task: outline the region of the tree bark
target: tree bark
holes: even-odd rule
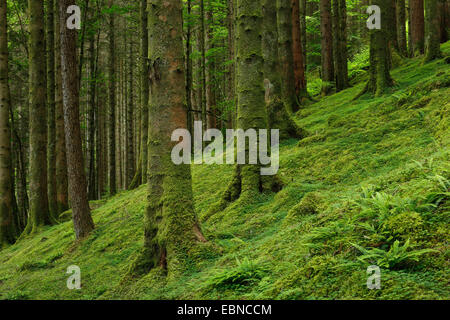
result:
[[[145,236],[144,250],[142,254],[133,265],[131,271],[138,274],[143,274],[156,267],[167,269],[169,278],[175,276],[178,272],[182,272],[185,266],[186,258],[199,241],[206,241],[200,230],[194,210],[191,180],[190,165],[175,165],[171,159],[171,150],[175,144],[171,139],[172,132],[176,129],[187,128],[187,120],[186,107],[184,103],[185,96],[184,53],[182,35],[182,1],[149,0],[149,45],[151,100],[149,110],[149,120],[148,205],[146,213],[144,230]]]
[[[44,28],[44,3],[40,1],[29,0],[30,24],[29,23],[30,33],[29,63],[30,73],[30,169],[29,173],[30,187],[30,210],[28,223],[24,233],[32,233],[37,231],[40,227],[51,224],[51,219],[48,202],[47,181],[47,125],[46,90],[46,64]]]
[[[14,206],[14,191],[13,186],[11,140],[11,133],[9,120],[10,106],[11,102],[10,95],[10,91],[8,81],[9,77],[8,72],[8,50],[7,27],[7,0],[0,0],[0,250],[4,247],[14,242],[16,234],[16,230]]]
[[[79,94],[77,66],[76,47],[77,31],[66,28],[66,21],[68,14],[66,13],[67,7],[74,4],[75,0],[60,0],[60,20],[62,80],[63,97],[64,119],[66,138],[67,166],[69,181],[69,192],[71,200],[73,221],[76,238],[79,239],[86,237],[94,228],[94,224],[90,212],[87,194],[87,185],[84,167],[82,148],[81,132],[79,118]]]
[[[299,102],[296,96],[293,50],[292,27],[292,13],[291,0],[276,0],[277,8],[277,16],[278,38],[278,54],[280,61],[281,87],[283,101],[287,105],[290,112],[295,112],[299,110]]]
[[[108,127],[109,125],[108,142],[109,147],[108,150],[109,161],[108,165],[109,169],[109,191],[110,195],[115,195],[117,191],[116,184],[116,139],[115,141],[116,133],[116,114],[115,77],[115,51],[114,16],[114,12],[109,13],[109,36],[108,67],[108,105],[109,112]],[[112,8],[114,0],[109,0],[109,7]]]
[[[346,20],[346,5],[345,0],[333,0],[333,28],[334,32],[333,37],[333,43],[334,65],[336,85],[336,92],[343,90],[348,87],[348,77],[347,54]]]
[[[281,78],[279,70],[279,60],[277,47],[278,41],[276,3],[272,0],[262,0],[262,7],[263,20],[262,33],[262,54],[264,62],[263,67],[266,110],[267,110],[268,128],[280,129],[280,139],[294,138],[298,138],[302,137],[302,131],[292,118],[288,110],[288,106],[284,104],[281,94]]]
[[[96,184],[95,159],[95,131],[96,103],[96,81],[97,77],[96,72],[95,39],[93,33],[89,40],[89,68],[90,78],[88,92],[89,100],[88,107],[87,124],[88,132],[87,139],[87,143],[88,187],[88,195],[89,199],[94,200],[97,198]]]
[[[398,42],[399,52],[400,52],[402,56],[406,57],[407,56],[406,23],[406,19],[405,0],[396,0],[397,6],[396,16],[397,22],[397,28]]]
[[[61,54],[60,37],[59,0],[54,0],[55,31],[55,40],[54,44],[55,48],[55,108],[56,134],[56,143],[55,147],[56,151],[56,191],[58,214],[62,213],[68,209],[68,187],[67,164],[65,140],[64,117],[63,106],[62,87]]]
[[[413,55],[424,54],[424,0],[410,0],[411,20],[411,29],[412,51]]]
[[[293,55],[294,71],[295,89],[296,97],[300,103],[302,99],[307,96],[307,90],[305,72],[305,66],[303,60],[303,52],[301,32],[300,19],[300,7],[299,0],[291,0],[292,12],[292,37],[293,41],[292,44]]]
[[[140,128],[141,132],[140,136],[141,140],[140,145],[140,157],[137,171],[130,186],[130,190],[137,187],[142,183],[147,183],[147,174],[148,152],[147,148],[148,138],[148,110],[149,96],[148,67],[148,26],[147,28],[148,21],[147,0],[141,0],[140,5],[140,26],[141,30],[140,49],[140,75],[141,95],[141,99],[140,103],[141,107],[141,119]]]
[[[425,4],[426,20],[425,19],[426,27],[426,47],[425,62],[428,62],[437,59],[441,57],[440,46],[440,15],[438,11],[438,0],[425,0]]]
[[[47,86],[48,130],[47,163],[48,183],[48,188],[49,210],[53,218],[57,218],[58,214],[56,187],[56,135],[55,112],[55,66],[54,43],[54,11],[53,0],[46,0],[47,13],[46,18],[46,26],[47,66]]]
[[[332,87],[332,83],[334,80],[334,72],[333,49],[332,29],[331,10],[331,0],[320,0],[321,26],[321,33],[322,37],[321,44],[321,55],[322,77],[323,84],[322,87],[322,95],[327,95]]]
[[[368,85],[368,90],[374,93],[378,96],[385,92],[387,88],[393,86],[393,81],[390,74],[390,55],[389,42],[390,36],[389,36],[391,25],[387,19],[385,23],[381,23],[381,29],[379,30],[375,29],[370,31],[370,79]],[[378,5],[381,10],[381,16],[388,16],[387,13],[391,8],[391,0],[372,0],[370,4]]]
[[[126,176],[125,187],[128,188],[132,182],[135,172],[135,159],[133,138],[134,136],[133,116],[134,114],[134,98],[133,77],[134,61],[132,41],[131,40],[129,44],[128,71],[129,72],[128,79],[128,99],[126,107],[126,140],[127,138],[126,147]],[[131,35],[129,39],[132,39]]]
[[[215,81],[215,58],[210,54],[206,61],[206,108],[207,128],[217,128],[216,117],[216,104]],[[213,38],[213,14],[212,1],[208,0],[206,14],[206,20],[207,24],[206,31],[206,52],[210,53],[214,49]]]

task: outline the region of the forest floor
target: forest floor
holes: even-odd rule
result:
[[[392,73],[397,85],[391,93],[375,98],[367,94],[352,101],[365,84],[364,62],[351,70],[353,87],[304,107],[296,116],[297,122],[311,134],[305,139],[284,141],[281,145],[279,175],[286,186],[277,194],[263,194],[251,203],[237,202],[202,223],[203,232],[216,249],[198,251],[185,274],[167,282],[160,270],[154,270],[143,278],[124,281],[124,277],[133,259],[143,244],[143,213],[145,209],[146,186],[130,192],[123,192],[110,199],[91,203],[96,229],[90,237],[81,243],[75,245],[72,223],[67,221],[24,239],[0,252],[0,299],[450,299],[449,251],[450,229],[449,187],[450,183],[450,84],[450,42],[441,46],[446,58],[424,65],[420,59],[405,59]],[[210,206],[218,200],[232,174],[233,166],[193,166],[193,184],[196,208],[201,221]],[[67,268],[74,264],[81,268],[82,290],[70,290],[66,288]],[[374,264],[381,267],[381,290],[367,289],[367,267]]]

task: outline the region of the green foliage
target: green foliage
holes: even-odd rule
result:
[[[428,253],[433,253],[437,252],[439,251],[430,249],[414,250],[410,250],[411,248],[409,238],[401,247],[399,240],[395,241],[388,251],[383,250],[376,248],[366,249],[356,244],[352,245],[364,254],[360,256],[357,259],[365,263],[372,263],[384,268],[394,269],[402,266],[408,263],[414,262],[418,262],[420,257]]]
[[[236,259],[237,266],[229,270],[224,270],[214,275],[209,281],[208,285],[209,285],[217,289],[236,289],[250,285],[251,285],[260,280],[267,274],[267,269],[265,269],[263,265],[250,260],[248,258],[244,258],[244,260],[240,261]]]

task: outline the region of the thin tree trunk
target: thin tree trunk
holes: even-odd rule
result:
[[[8,50],[7,27],[7,0],[0,0],[0,250],[4,247],[14,242],[16,235],[15,213],[14,210],[14,190],[13,186],[11,140],[11,133],[9,120],[10,106],[11,102],[10,95],[10,91],[8,81],[9,77],[8,72]]]
[[[396,0],[397,6],[397,27],[398,43],[399,51],[403,56],[407,56],[407,48],[406,27],[406,19],[405,0]]]
[[[114,19],[114,12],[109,13],[109,31],[108,72],[108,101],[109,117],[108,122],[109,130],[108,149],[109,161],[108,165],[109,169],[109,191],[110,195],[115,195],[117,191],[116,184],[116,139],[115,141],[116,121],[115,117],[116,105],[115,71],[115,50]],[[109,0],[109,7],[113,7],[113,0]]]
[[[424,0],[410,0],[411,20],[411,29],[412,51],[413,55],[424,54]]]
[[[334,29],[333,42],[334,65],[336,84],[336,91],[340,91],[348,87],[348,78],[347,55],[347,48],[346,25],[346,5],[345,0],[332,0],[333,4],[333,31]]]
[[[77,67],[76,47],[77,31],[68,29],[65,22],[68,17],[66,10],[68,6],[74,4],[74,0],[60,0],[60,12],[61,54],[64,118],[66,137],[67,163],[69,182],[69,192],[71,200],[72,210],[72,215],[76,237],[78,239],[86,237],[94,228],[94,224],[90,212],[87,194],[87,184],[84,169],[84,165],[82,149],[81,132],[79,118],[79,95]]]
[[[47,35],[46,39],[47,53],[47,93],[48,123],[48,144],[47,151],[48,155],[47,159],[48,163],[48,188],[49,210],[53,218],[57,218],[58,212],[56,186],[56,134],[55,111],[55,66],[54,43],[54,11],[53,0],[46,0],[47,13],[46,20]]]
[[[300,9],[299,0],[291,0],[292,12],[292,40],[293,38],[292,47],[293,53],[294,71],[295,89],[296,95],[300,102],[303,97],[307,96],[307,92],[305,72],[303,58],[304,57],[303,53],[301,32],[300,19]]]
[[[67,165],[65,140],[64,117],[63,108],[62,85],[61,55],[60,38],[60,25],[58,0],[54,0],[54,4],[55,8],[54,12],[55,18],[55,64],[55,109],[56,131],[56,189],[57,197],[58,215],[68,209],[68,188]]]
[[[277,0],[277,15],[278,37],[278,54],[280,61],[281,85],[283,101],[291,112],[295,112],[298,111],[299,107],[298,101],[296,97],[294,67],[292,31],[292,15],[291,0]]]
[[[28,4],[30,12],[30,84],[30,170],[29,174],[30,186],[30,211],[28,223],[24,233],[30,233],[35,232],[42,226],[51,224],[51,219],[48,202],[47,181],[47,125],[46,90],[46,73],[44,24],[44,3],[40,1],[29,0]]]
[[[334,80],[334,73],[333,52],[332,31],[331,8],[331,0],[320,0],[321,27],[322,40],[321,41],[321,53],[322,79],[323,83],[322,88],[322,95],[327,95],[332,87],[332,83]]]
[[[127,140],[126,145],[126,175],[125,188],[129,187],[133,179],[135,172],[135,166],[134,147],[133,138],[134,134],[133,117],[134,113],[133,86],[133,75],[134,61],[133,52],[132,41],[129,42],[129,46],[128,69],[129,74],[128,79],[128,99],[126,107],[126,136]],[[130,35],[130,40],[133,39]]]
[[[140,130],[140,154],[139,158],[138,169],[130,186],[130,189],[136,188],[142,183],[147,183],[147,177],[148,155],[147,147],[148,139],[148,112],[149,94],[148,71],[148,21],[147,0],[141,0],[140,7],[140,26],[141,30],[140,51],[140,91],[141,95],[140,100],[141,109]]]
[[[88,198],[95,201],[97,193],[95,186],[96,186],[95,181],[96,179],[95,164],[95,117],[97,105],[95,104],[96,100],[96,67],[95,44],[95,39],[93,34],[89,40],[89,71],[90,73],[89,90],[88,96],[89,94],[88,114],[87,125],[88,129],[87,142],[88,184]]]
[[[215,70],[215,62],[214,57],[210,56],[206,61],[206,108],[207,128],[217,128],[216,119],[216,108],[215,85],[215,78],[214,74]],[[206,52],[210,52],[214,49],[213,38],[213,14],[212,1],[208,0],[208,4],[206,12],[206,20],[208,24],[206,32]]]
[[[205,21],[205,9],[204,0],[200,0],[200,39],[201,65],[200,69],[201,75],[201,81],[202,85],[201,88],[202,92],[201,109],[202,115],[203,129],[205,132],[207,129],[207,95],[206,90],[207,92],[206,85],[207,87],[206,80],[206,49],[205,34],[206,30]]]

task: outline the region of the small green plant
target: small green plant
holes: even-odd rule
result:
[[[365,263],[374,263],[380,267],[391,269],[399,268],[410,262],[418,262],[420,257],[428,253],[434,253],[438,251],[431,249],[413,250],[409,250],[411,247],[409,238],[402,247],[399,241],[395,241],[388,251],[382,250],[378,248],[374,248],[368,249],[362,247],[356,244],[351,244],[356,248],[364,254],[360,256],[359,255],[358,260]]]
[[[225,270],[220,272],[213,277],[208,284],[218,289],[223,288],[223,289],[232,288],[244,287],[260,280],[264,277],[267,272],[266,268],[262,265],[250,260],[246,257],[242,262],[237,259],[237,266],[230,270]]]

